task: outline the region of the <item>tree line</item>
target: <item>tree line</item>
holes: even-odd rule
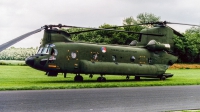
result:
[[[4,50],[1,52],[0,53],[0,60],[24,60],[28,57],[36,53],[36,52],[38,48],[31,48],[33,47],[29,48],[19,48],[11,47],[11,48]]]

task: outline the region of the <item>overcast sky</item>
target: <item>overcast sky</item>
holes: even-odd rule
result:
[[[162,21],[178,22],[181,23],[195,24],[200,25],[200,0],[0,0],[0,44],[4,43],[12,39],[21,35],[39,28],[47,24],[59,24],[79,26],[90,27],[97,27],[105,23],[113,25],[122,25],[123,19],[131,16],[135,18],[138,14],[143,13],[151,13],[155,15],[160,17]],[[40,41],[43,35],[43,31],[39,33],[31,36],[12,46],[15,47],[34,47],[39,46]],[[182,32],[191,27],[177,25],[170,25],[175,29]]]

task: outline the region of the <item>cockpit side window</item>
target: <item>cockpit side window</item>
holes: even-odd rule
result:
[[[51,55],[55,55],[55,51],[52,47],[51,54]]]
[[[56,56],[58,53],[56,49],[52,48],[51,53],[49,54]]]
[[[51,46],[50,49],[51,49],[50,54],[49,60],[56,60],[56,57],[58,53],[56,49]]]

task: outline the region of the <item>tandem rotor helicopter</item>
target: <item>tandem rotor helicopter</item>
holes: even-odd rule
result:
[[[188,24],[167,22],[166,21],[162,22],[154,22],[136,25],[145,25],[149,24],[154,25],[154,27],[146,29],[141,30],[141,32],[135,32],[120,30],[116,30],[112,27],[104,29],[102,28],[88,28],[88,30],[79,32],[69,33],[60,29],[65,27],[72,28],[86,28],[88,27],[82,27],[62,25],[46,25],[41,28],[25,34],[12,40],[0,45],[0,51],[1,51],[21,40],[31,35],[39,32],[44,30],[44,34],[39,49],[35,55],[29,57],[25,59],[26,64],[35,69],[43,71],[49,76],[56,76],[60,73],[64,73],[65,78],[67,73],[75,73],[74,81],[83,81],[81,74],[91,74],[89,75],[92,79],[93,74],[100,74],[100,77],[96,78],[98,82],[102,82],[106,81],[105,75],[125,75],[127,80],[131,76],[135,76],[135,80],[140,80],[140,77],[161,78],[159,79],[163,80],[174,75],[170,73],[165,73],[167,69],[177,61],[178,57],[173,54],[174,43],[173,39],[173,35],[184,36],[178,32],[167,25],[168,24],[175,24],[195,26],[200,26]],[[74,42],[70,39],[70,35],[79,33],[93,31],[97,30],[101,30],[123,32],[138,34],[139,37],[138,40],[134,40],[128,45],[119,45],[99,44],[95,44],[79,42]],[[116,26],[119,27],[126,27],[124,26]],[[128,26],[134,26],[132,25],[125,25]]]

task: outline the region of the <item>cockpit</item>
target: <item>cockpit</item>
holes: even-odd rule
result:
[[[39,48],[38,52],[35,54],[49,54],[49,52],[50,48],[42,47],[40,48]]]
[[[39,48],[36,54],[47,54],[54,55],[54,56],[58,54],[57,50],[54,48],[56,46],[53,44],[50,44],[46,45],[44,47],[42,46]]]

